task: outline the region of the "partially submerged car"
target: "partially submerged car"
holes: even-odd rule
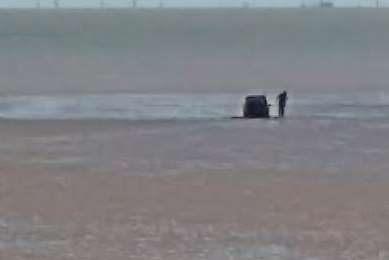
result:
[[[267,99],[265,95],[250,95],[245,98],[245,101],[243,111],[243,117],[246,118],[268,118],[270,117],[269,112],[269,106],[270,106],[267,101]]]

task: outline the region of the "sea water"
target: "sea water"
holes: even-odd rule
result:
[[[240,94],[136,94],[121,93],[117,94],[83,95],[33,95],[0,97],[0,117],[6,119],[113,119],[136,120],[179,120],[202,119],[226,119],[241,116],[244,99],[244,95]],[[290,94],[287,106],[287,118],[316,118],[366,120],[389,120],[389,91],[361,91],[342,93],[308,93],[299,91]],[[278,116],[276,93],[272,93],[267,96],[270,107],[271,116]]]

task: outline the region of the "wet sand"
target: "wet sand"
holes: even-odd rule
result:
[[[360,175],[351,170],[340,169],[338,175],[330,174],[324,169],[317,168],[310,171],[303,166],[299,172],[294,166],[289,170],[263,169],[259,162],[256,167],[241,167],[244,161],[232,153],[234,143],[244,151],[244,141],[256,137],[255,133],[261,121],[255,121],[144,122],[91,120],[87,121],[1,121],[0,212],[0,259],[297,259],[389,259],[389,232],[387,221],[389,214],[388,180],[385,174],[366,180],[367,171]],[[196,147],[207,140],[208,158],[197,158]],[[216,129],[225,128],[224,132],[211,134],[212,138],[205,138],[210,129]],[[231,155],[230,161],[222,163],[221,153]],[[267,156],[268,151],[258,148],[256,156]],[[182,151],[168,150],[165,141],[175,148],[182,147]],[[149,170],[141,166],[141,158],[149,163]],[[233,139],[231,131],[246,137]],[[168,140],[167,133],[172,133]]]

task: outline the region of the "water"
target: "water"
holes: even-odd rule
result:
[[[389,178],[389,47],[389,10],[357,9],[312,9],[278,10],[140,10],[75,10],[3,11],[0,16],[0,119],[17,119],[21,121],[0,120],[0,202],[0,258],[61,259],[304,259],[300,254],[307,251],[321,259],[385,259],[387,255],[387,182]],[[240,116],[245,94],[266,94],[273,105],[277,94],[284,89],[290,93],[286,120],[230,120],[231,116]],[[271,106],[271,116],[277,116],[277,105]],[[277,181],[288,180],[283,186]],[[99,119],[119,119],[107,122]]]
[[[26,96],[2,98],[0,101],[0,116],[4,118],[27,119],[116,119],[141,120],[186,119],[197,119],[222,118],[238,114],[240,98],[233,95],[144,95],[119,94],[108,94],[104,95],[59,96]]]
[[[244,95],[236,94],[164,94],[158,95],[136,94],[103,94],[97,95],[53,96],[44,95],[0,97],[0,117],[6,119],[113,119],[136,120],[162,120],[223,119],[241,115],[241,111]],[[376,119],[385,120],[389,119],[389,92],[382,91],[368,92],[361,91],[350,93],[292,93],[289,100],[288,113],[288,118],[314,118],[371,120]],[[277,116],[276,93],[267,96],[271,105],[271,116]]]
[[[286,120],[230,120],[234,116],[240,116],[245,95],[237,94],[127,94],[73,95],[54,95],[6,96],[0,97],[0,118],[35,121],[36,120],[67,120],[71,119],[84,120],[100,120],[113,119],[131,122],[132,129],[122,128],[118,126],[106,126],[109,131],[96,131],[92,123],[87,137],[64,131],[60,136],[26,139],[22,142],[23,152],[28,147],[34,151],[33,156],[23,163],[30,165],[44,165],[48,167],[70,165],[80,166],[112,172],[152,175],[193,173],[199,170],[221,172],[251,172],[255,171],[276,172],[315,172],[319,169],[322,177],[327,178],[327,174],[336,174],[338,178],[353,176],[357,178],[387,178],[388,162],[389,92],[383,91],[370,91],[326,93],[290,91]],[[21,148],[12,141],[2,143],[4,154],[12,155]],[[276,92],[267,92],[272,116],[277,116]],[[104,154],[100,154],[100,146],[104,146]],[[120,155],[115,151],[121,146]],[[132,149],[132,147],[142,147],[142,149]],[[10,159],[3,157],[4,162]]]

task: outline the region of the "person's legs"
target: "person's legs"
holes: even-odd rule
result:
[[[284,117],[284,108],[285,108],[284,104],[280,103],[279,106],[279,117]]]

